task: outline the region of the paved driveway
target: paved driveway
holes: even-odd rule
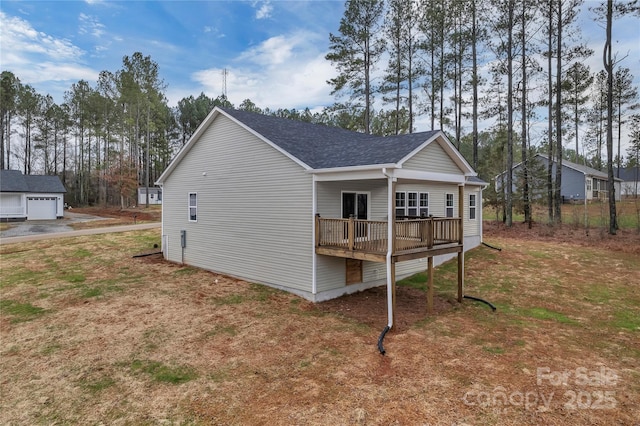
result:
[[[75,230],[70,226],[72,223],[85,222],[99,220],[105,220],[106,218],[90,215],[65,211],[65,215],[63,219],[49,220],[42,220],[18,222],[11,222],[9,229],[0,232],[0,238],[35,235],[53,233],[66,232]]]

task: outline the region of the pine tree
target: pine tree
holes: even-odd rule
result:
[[[363,127],[365,133],[370,133],[371,113],[375,88],[372,81],[372,76],[375,65],[385,47],[381,37],[384,2],[380,0],[347,0],[345,7],[345,12],[339,27],[340,35],[330,34],[330,52],[326,56],[338,69],[339,75],[327,82],[333,87],[332,94],[336,94],[347,91],[351,100],[363,101]]]

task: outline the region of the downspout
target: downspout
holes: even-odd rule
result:
[[[312,244],[312,294],[315,296],[317,292],[317,256],[315,248],[316,246],[316,219],[317,207],[317,183],[316,176],[314,173],[312,176]]]
[[[393,224],[394,206],[394,199],[393,177],[388,173],[386,168],[382,168],[383,175],[387,177],[388,185],[388,239],[386,259],[387,296],[388,323],[383,330],[378,340],[378,344],[377,345],[380,353],[384,355],[386,351],[383,346],[383,340],[386,334],[393,326],[393,298],[392,294],[393,290],[392,275],[391,269],[392,265],[393,242],[394,234]]]
[[[388,185],[388,239],[386,259],[387,296],[388,326],[390,330],[393,326],[393,306],[391,294],[392,294],[392,272],[391,274],[392,261],[393,241],[394,235],[392,215],[394,214],[393,197],[393,177],[388,173],[386,168],[382,168],[382,173],[387,177]]]

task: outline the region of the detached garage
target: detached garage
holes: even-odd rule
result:
[[[64,194],[66,190],[57,176],[30,175],[23,175],[20,171],[12,170],[0,170],[0,221],[48,220],[62,218],[64,214]]]

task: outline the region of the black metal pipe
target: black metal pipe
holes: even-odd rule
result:
[[[383,346],[383,341],[386,334],[390,329],[390,327],[388,324],[384,329],[379,337],[378,342],[378,348],[381,354],[384,355],[386,352]]]
[[[150,256],[164,253],[161,251],[156,251],[158,252],[145,253],[134,255],[133,254],[132,258],[136,258]]]
[[[502,249],[488,244],[486,242],[482,242],[482,244],[492,249],[499,251],[503,250]]]
[[[483,299],[471,296],[466,295],[462,296],[467,299],[468,299],[481,302],[486,304],[491,307],[491,308],[494,312],[497,308],[491,303]]]

